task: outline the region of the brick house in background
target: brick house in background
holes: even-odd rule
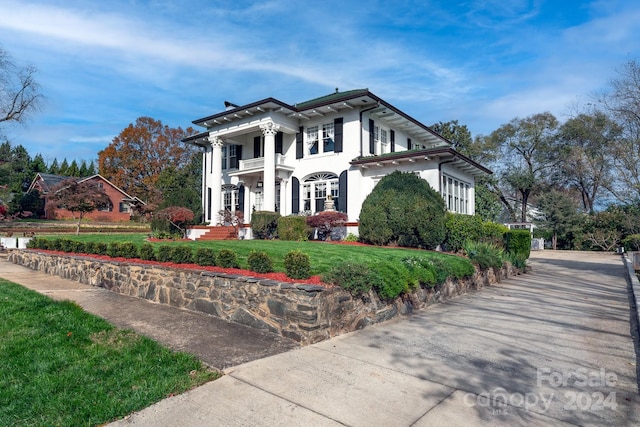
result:
[[[85,218],[96,221],[106,221],[110,222],[127,221],[131,220],[132,210],[132,206],[136,204],[145,204],[140,199],[129,195],[102,176],[98,174],[88,177],[79,178],[42,173],[38,173],[29,187],[28,192],[38,190],[46,202],[48,194],[62,182],[69,179],[74,179],[79,182],[96,182],[98,186],[102,187],[112,202],[109,206],[94,211],[85,215]],[[45,210],[45,219],[70,219],[74,218],[74,214],[66,209],[46,207]]]

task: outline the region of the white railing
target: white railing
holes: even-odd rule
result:
[[[241,171],[245,170],[260,169],[264,168],[264,157],[259,157],[261,158],[257,158],[242,160],[239,161],[239,170]],[[276,166],[285,165],[286,156],[280,154],[276,154],[275,161]]]

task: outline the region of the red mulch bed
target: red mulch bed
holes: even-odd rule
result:
[[[60,251],[37,249],[38,251],[57,255],[70,255],[91,258],[105,261],[130,262],[141,264],[160,266],[164,267],[205,271],[224,273],[251,277],[268,279],[281,282],[306,284],[322,286],[328,288],[334,286],[322,282],[320,276],[316,275],[306,279],[295,279],[289,278],[286,274],[281,272],[265,273],[259,273],[249,270],[230,268],[224,268],[212,266],[203,266],[196,264],[181,264],[169,262],[163,262],[143,260],[136,258],[111,257],[106,255],[102,255],[78,253],[69,253]]]

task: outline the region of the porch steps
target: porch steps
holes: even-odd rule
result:
[[[195,239],[199,241],[216,240],[233,240],[237,239],[237,236],[234,227],[230,226],[214,226],[208,227],[206,233]]]

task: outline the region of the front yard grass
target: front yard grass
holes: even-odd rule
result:
[[[272,258],[276,272],[285,272],[283,261],[286,254],[292,250],[300,250],[310,256],[311,271],[312,275],[321,275],[326,273],[334,266],[345,261],[374,265],[383,262],[398,262],[407,257],[418,257],[444,261],[455,268],[455,264],[462,263],[469,263],[467,259],[454,255],[439,252],[411,249],[353,245],[315,241],[300,242],[296,241],[266,240],[254,240],[195,241],[165,241],[152,243],[156,248],[161,245],[189,245],[195,254],[196,249],[203,247],[210,248],[217,252],[221,249],[233,249],[237,254],[241,267],[246,269],[248,265],[247,258],[252,250],[264,251]],[[148,235],[135,233],[137,234],[82,234],[78,236],[64,236],[74,240],[85,242],[119,242],[130,241],[140,246]]]
[[[154,341],[127,330],[118,329],[102,319],[87,313],[74,303],[66,301],[59,302],[0,278],[0,403],[0,426],[42,426],[99,425],[141,409],[172,394],[181,393],[203,383],[217,378],[219,374],[203,365],[194,355],[173,352]]]

